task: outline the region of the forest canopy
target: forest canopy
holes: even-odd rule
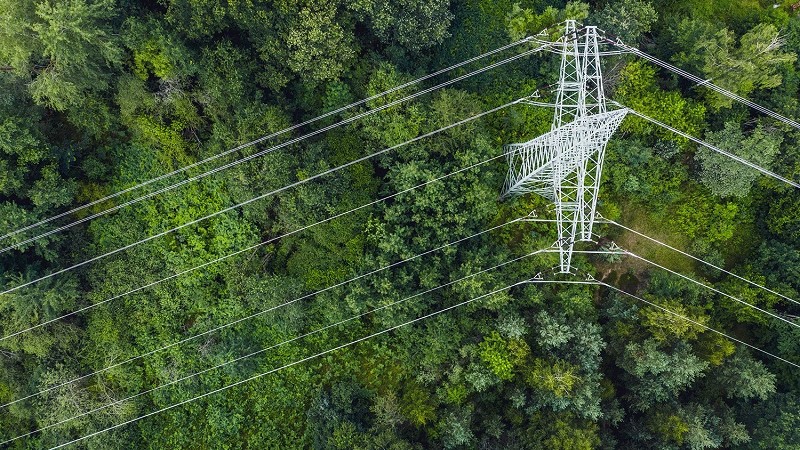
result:
[[[560,449],[797,449],[800,420],[800,194],[792,187],[637,117],[628,116],[608,144],[598,203],[597,241],[578,250],[625,249],[636,255],[575,253],[575,276],[553,275],[555,224],[521,217],[553,218],[550,202],[534,194],[500,200],[507,169],[502,146],[532,139],[550,130],[553,110],[514,102],[536,92],[549,102],[559,75],[560,57],[521,40],[574,19],[794,120],[800,118],[800,4],[787,0],[609,0],[592,2],[544,0],[247,0],[0,0],[0,448],[50,448],[69,443],[79,448]],[[608,97],[786,178],[800,181],[800,130],[630,54],[603,56],[604,87]],[[539,273],[560,283],[523,283]]]

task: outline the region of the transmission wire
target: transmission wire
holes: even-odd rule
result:
[[[744,104],[764,114],[774,118],[797,129],[800,129],[800,123],[760,105],[748,99],[731,92],[712,83],[711,82],[677,67],[667,62],[661,60],[636,48],[605,38],[605,40],[613,45],[624,49],[659,66],[684,77],[700,85],[705,86],[714,91],[736,101]]]
[[[283,307],[328,291],[372,275],[406,263],[424,256],[474,238],[484,234],[517,222],[521,219],[514,219],[504,223],[426,251],[356,276],[352,278],[301,296],[291,300],[235,320],[180,340],[129,358],[92,372],[44,389],[1,405],[0,409],[11,405],[43,394],[70,384],[74,383],[110,370],[170,348],[178,346],[204,336],[224,329]],[[389,197],[383,197],[382,201]]]
[[[233,210],[275,194],[303,184],[321,177],[367,160],[401,147],[418,141],[493,113],[518,103],[519,99],[477,114],[470,117],[395,145],[316,174],[306,178],[242,202],[180,225],[110,251],[65,268],[13,287],[0,293],[0,295],[10,293],[33,284],[104,258],[181,229]]]
[[[614,254],[631,256],[697,284],[752,308],[800,328],[800,325],[754,305],[698,281],[685,275],[667,268],[645,258],[624,249],[618,251],[582,251],[574,250],[573,253],[584,254]],[[792,302],[799,303],[793,299],[783,295],[768,288],[751,281],[703,260],[636,231],[609,219],[603,218],[595,223],[610,223],[618,226],[689,257],[735,277],[752,285],[758,287]],[[518,219],[524,222],[557,222],[553,219],[523,218]],[[548,250],[545,252],[559,252],[559,250]]]
[[[800,184],[794,181],[777,174],[729,152],[690,135],[653,118],[612,100],[611,102],[627,110],[631,113],[641,118],[651,122],[681,136],[721,154],[758,171],[766,175],[786,183],[796,188],[800,188]]]
[[[787,300],[796,304],[800,304],[800,302],[794,299],[748,279],[727,270],[672,246],[624,225],[620,223],[604,217],[600,215],[601,220],[596,220],[595,223],[603,223],[615,225],[635,234],[672,250],[708,266],[727,274],[758,288]],[[521,222],[539,222],[554,223],[558,220],[552,219],[530,218],[524,217],[519,219]],[[573,253],[594,253],[617,254],[628,254],[624,250],[620,252],[599,252],[573,251]]]
[[[529,36],[520,40],[487,52],[408,82],[334,110],[292,126],[261,137],[254,140],[167,173],[148,180],[93,201],[0,236],[0,240],[2,240],[30,229],[39,227],[52,221],[141,188],[153,183],[210,162],[227,155],[236,152],[329,117],[393,93],[471,63],[530,41],[533,36]]]
[[[46,321],[18,331],[0,338],[0,342],[29,331],[45,326],[49,324],[105,304],[117,299],[154,286],[174,278],[217,263],[232,257],[263,246],[321,224],[326,223],[337,218],[376,204],[446,178],[500,158],[505,155],[498,155],[481,162],[473,164],[469,166],[400,191],[332,216],[258,243],[179,272],[106,299]]]
[[[530,253],[462,277],[393,302],[381,306],[297,336],[232,359],[216,365],[157,386],[118,400],[43,427],[0,443],[1,446],[22,438],[30,436],[90,414],[112,407],[150,393],[209,372],[266,352],[290,343],[361,318],[385,309],[389,308],[460,282],[497,269],[537,254],[544,250],[539,250]]]
[[[709,262],[676,248],[672,246],[617,222],[603,217],[602,223],[610,223],[651,241],[670,249],[694,260],[727,274],[758,288],[787,300],[796,304],[800,304],[798,301],[762,285],[745,278]]]
[[[275,151],[338,127],[355,121],[396,105],[429,93],[476,75],[540,51],[545,46],[540,46],[505,59],[418,92],[347,118],[335,123],[281,143],[269,148],[217,167],[208,171],[173,184],[107,209],[45,232],[38,235],[0,249],[0,253],[6,252],[88,221],[182,186]]]
[[[504,287],[459,303],[385,329],[309,356],[247,378],[224,386],[180,402],[159,409],[80,437],[53,447],[49,450],[61,448],[143,419],[192,402],[260,378],[270,374],[308,361],[356,344],[400,328],[454,309],[499,293],[525,283],[524,281],[511,284]]]
[[[635,258],[671,273],[712,291],[718,294],[722,295],[761,312],[778,319],[791,325],[791,326],[800,328],[800,324],[794,322],[764,309],[733,296],[713,287],[680,273],[626,250],[624,253]]]
[[[527,280],[527,283],[537,283],[544,284],[548,283],[555,284],[567,284],[596,285],[603,286],[631,297],[679,318],[683,319],[707,330],[725,337],[740,344],[744,345],[761,353],[793,366],[800,368],[800,365],[748,343],[692,319],[684,316],[660,305],[654,303],[609,284],[601,281],[586,281],[552,280],[532,280]]]

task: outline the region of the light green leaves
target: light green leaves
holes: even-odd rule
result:
[[[650,31],[653,24],[658,20],[658,14],[655,8],[648,1],[640,0],[618,0],[611,3],[596,15],[597,24],[607,31],[615,35],[628,45],[634,45],[641,35]]]
[[[735,34],[727,28],[719,28],[714,24],[700,20],[684,19],[678,25],[675,31],[676,43],[680,51],[671,59],[688,70],[698,72],[716,84],[737,94],[745,96],[757,89],[771,88],[780,85],[782,78],[781,67],[794,62],[798,57],[795,53],[783,49],[784,40],[773,24],[758,24],[742,36],[737,47]],[[733,103],[731,99],[711,91],[705,91],[709,102],[715,109],[731,107]]]
[[[354,60],[356,53],[352,35],[345,30],[336,20],[336,8],[334,3],[328,2],[316,1],[300,10],[284,38],[290,50],[287,63],[290,69],[299,74],[310,82],[318,82],[339,78]]]
[[[541,13],[537,13],[532,9],[521,7],[519,3],[515,3],[512,10],[508,14],[506,18],[507,26],[507,32],[513,42],[530,35],[538,33],[544,29],[562,21],[569,19],[581,21],[585,19],[589,16],[589,4],[578,1],[569,1],[562,10],[549,6]]]
[[[731,158],[703,147],[699,147],[695,157],[699,161],[701,168],[701,181],[716,195],[723,197],[742,197],[747,196],[756,179],[762,175],[758,172]],[[720,131],[707,133],[707,140],[718,147],[766,169],[772,168],[773,162],[779,151],[783,138],[775,132],[770,132],[759,126],[748,136],[744,135],[737,122],[730,121],[725,123],[724,129]]]
[[[72,0],[64,2],[41,2],[36,7],[36,19],[27,25],[28,32],[20,36],[16,45],[27,46],[26,39],[38,40],[38,54],[31,55],[33,60],[25,62],[33,65],[32,70],[37,73],[30,86],[31,94],[36,101],[57,110],[65,110],[81,103],[85,94],[105,88],[108,84],[106,72],[118,63],[121,57],[121,49],[112,33],[109,20],[115,15],[114,3],[110,0],[87,2],[83,0]]]

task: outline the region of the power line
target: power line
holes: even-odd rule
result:
[[[573,253],[586,254],[610,254],[629,255],[700,285],[717,293],[737,301],[790,324],[794,326],[800,327],[800,325],[761,308],[751,304],[705,284],[656,263],[626,250],[618,251],[573,251]],[[603,218],[597,223],[609,223],[620,227],[684,255],[723,272],[780,297],[795,303],[800,304],[800,302],[724,269],[671,246],[641,233],[609,219]],[[521,218],[520,221],[529,222],[557,222],[552,219],[530,218]],[[555,250],[545,250],[548,252],[555,252]]]
[[[660,305],[651,302],[604,282],[596,283],[636,299],[670,314],[704,328],[709,331],[716,333],[740,344],[744,345],[761,353],[798,368],[800,368],[800,365],[785,359],[779,356],[748,343],[696,321],[672,311]]]
[[[708,266],[725,273],[758,288],[787,300],[796,304],[800,304],[797,300],[780,293],[727,270],[672,246],[614,221],[598,215],[601,220],[596,220],[596,223],[606,223],[618,226],[626,230],[672,250]],[[626,250],[614,251],[603,250],[601,251],[587,251],[573,251],[573,253],[586,254],[604,254],[627,255],[636,256]],[[522,222],[531,222],[556,223],[556,219],[548,219],[523,217],[519,219]],[[547,252],[557,252],[554,250],[547,250]]]
[[[678,272],[672,270],[654,262],[626,250],[624,254],[631,256],[654,266],[671,273],[712,291],[718,294],[722,295],[761,312],[778,319],[800,329],[800,325],[794,322],[757,306],[740,299],[715,288]]]
[[[382,92],[328,112],[303,122],[243,144],[167,173],[148,180],[93,201],[0,236],[1,240],[31,229],[39,227],[52,221],[109,200],[188,170],[208,163],[220,158],[279,136],[369,102],[414,85],[482,59],[531,41],[533,37],[529,36],[520,40],[487,52],[408,82]]]
[[[625,291],[607,283],[600,281],[581,281],[559,280],[537,280],[533,279],[526,282],[527,283],[550,284],[565,284],[594,285],[603,286],[631,297],[663,311],[701,327],[707,330],[723,336],[731,340],[746,346],[759,352],[793,366],[800,368],[800,365],[748,343],[692,319],[684,316],[660,305],[656,304],[645,299]]]
[[[181,345],[201,337],[221,330],[295,303],[348,284],[361,279],[392,268],[441,250],[475,238],[484,234],[517,222],[519,218],[504,223],[484,230],[415,255],[392,263],[362,274],[282,303],[202,332],[149,351],[137,355],[103,368],[44,389],[1,405],[0,409],[85,379],[94,376],[173,347]]]
[[[505,149],[509,168],[501,198],[535,192],[553,203],[555,208],[560,248],[560,272],[570,273],[573,242],[591,240],[606,146],[610,138],[628,112],[656,124],[762,173],[798,188],[800,184],[790,179],[783,177],[745,159],[691,136],[650,117],[614,102],[619,108],[615,110],[607,109],[600,59],[601,54],[599,42],[608,38],[599,39],[597,26],[584,26],[585,32],[576,32],[576,20],[566,20],[564,38],[548,47],[562,56],[555,104],[523,100],[534,105],[556,106],[550,131],[531,140],[507,145]]]
[[[194,271],[220,262],[243,253],[250,251],[313,227],[376,204],[444,179],[498,159],[504,155],[496,156],[453,172],[416,185],[340,213],[280,235],[217,258],[152,282],[73,311],[13,333],[0,338],[0,342],[16,336],[64,319],[108,303],[112,301],[143,290]]]
[[[58,445],[50,448],[53,450],[73,444],[112,430],[186,404],[252,381],[273,373],[308,361],[356,344],[400,328],[454,309],[510,289],[525,283],[525,281],[511,284],[504,287],[459,303],[382,330],[298,360],[227,385],[182,401],[136,417]]]
[[[800,188],[800,184],[766,169],[738,156],[690,135],[644,114],[623,105],[617,102],[613,101],[611,102],[626,109],[631,113],[641,118],[651,122],[681,136],[721,154],[771,177],[784,182],[796,188]]]
[[[33,284],[115,254],[189,226],[193,225],[208,219],[233,210],[262,199],[351,166],[404,146],[418,141],[493,113],[518,103],[519,99],[477,114],[470,117],[395,145],[319,173],[237,204],[180,225],[116,249],[83,261],[8,289],[0,293],[0,295],[10,293]]]
[[[800,130],[800,123],[760,105],[752,101],[720,87],[702,78],[690,73],[671,64],[661,60],[638,49],[606,38],[605,40],[610,43],[626,50],[661,67],[680,75],[700,85],[705,86],[714,91],[736,101],[744,104],[762,113]]]
[[[0,249],[0,253],[6,252],[88,221],[161,194],[243,163],[276,151],[314,136],[318,135],[407,101],[429,93],[484,72],[540,51],[544,48],[540,46],[497,62],[418,92],[347,118],[335,123],[281,143],[269,148],[228,163],[205,172],[149,193],[59,227]]]
[[[542,249],[504,262],[491,267],[417,293],[404,298],[350,317],[314,330],[232,359],[216,365],[171,381],[104,405],[43,427],[0,443],[1,446],[22,438],[30,436],[74,420],[126,402],[141,396],[196,377],[203,374],[241,361],[324,331],[364,317],[441,289],[488,272],[492,271],[542,252]]]
[[[635,234],[674,251],[701,263],[732,276],[753,286],[780,297],[796,304],[800,304],[798,301],[771,289],[767,287],[754,282],[702,259],[676,248],[672,246],[612,220],[605,218],[603,218],[602,222],[609,223],[617,226]]]

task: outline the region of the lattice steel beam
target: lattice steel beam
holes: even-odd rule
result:
[[[573,247],[576,240],[591,240],[606,145],[627,113],[626,108],[607,112],[602,80],[597,29],[590,26],[577,29],[574,21],[567,21],[564,35],[553,45],[561,51],[560,76],[556,93],[555,108],[551,131],[528,142],[506,146],[509,171],[503,190],[503,197],[533,193],[541,195],[555,204],[560,252],[560,270],[569,273]]]

